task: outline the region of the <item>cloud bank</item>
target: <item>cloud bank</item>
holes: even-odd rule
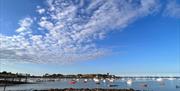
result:
[[[62,64],[72,62],[90,60],[106,55],[110,50],[108,50],[97,46],[95,40],[101,40],[105,38],[107,33],[115,30],[116,29],[120,29],[125,28],[129,24],[137,19],[148,15],[156,11],[158,4],[156,0],[46,0],[47,7],[37,6],[37,10],[34,10],[40,15],[34,16],[26,17],[19,22],[19,27],[20,28],[16,29],[17,34],[12,36],[6,36],[0,33],[0,55],[1,61],[21,62],[44,63],[55,63]],[[38,32],[40,33],[35,33],[35,31]]]

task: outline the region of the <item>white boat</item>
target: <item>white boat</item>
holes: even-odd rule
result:
[[[106,83],[106,80],[104,78],[103,83]]]
[[[87,83],[88,79],[84,79],[84,83]]]
[[[79,79],[76,79],[76,81],[79,81]]]
[[[130,85],[134,82],[130,79],[129,80],[128,79],[126,83],[129,85]]]
[[[156,79],[157,82],[162,82],[164,80],[161,78]]]
[[[96,78],[93,79],[96,84],[100,84],[100,80]]]
[[[112,79],[109,79],[109,82],[113,83],[114,81],[113,77]]]

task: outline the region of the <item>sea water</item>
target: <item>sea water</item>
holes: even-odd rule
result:
[[[78,80],[76,84],[69,84],[69,81],[73,80],[71,79],[62,79],[57,81],[51,82],[40,82],[33,84],[25,84],[9,86],[6,87],[6,91],[11,90],[25,90],[29,91],[34,90],[46,89],[57,88],[101,88],[112,89],[110,88],[121,89],[132,88],[136,90],[149,91],[180,91],[180,88],[176,88],[176,85],[180,86],[180,81],[179,79],[171,80],[166,79],[162,81],[153,80],[145,79],[132,80],[132,83],[130,84],[127,83],[127,80],[117,79],[119,80],[114,80],[114,82],[109,82],[108,80],[106,81],[100,80],[100,84],[96,84],[93,80],[94,79],[88,79],[88,80],[85,84],[83,79]],[[115,87],[109,87],[110,83],[112,85],[119,85]],[[4,90],[3,89],[3,87],[0,87],[0,91]],[[144,85],[145,83],[146,85],[146,86]]]

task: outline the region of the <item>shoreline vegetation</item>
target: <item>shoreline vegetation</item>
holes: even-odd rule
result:
[[[120,77],[113,75],[108,74],[110,73],[104,74],[71,74],[67,75],[61,74],[49,74],[47,73],[41,76],[36,76],[28,74],[17,73],[13,73],[4,71],[2,72],[0,72],[0,78],[5,78],[3,77],[10,78],[14,77],[17,78],[120,78]]]

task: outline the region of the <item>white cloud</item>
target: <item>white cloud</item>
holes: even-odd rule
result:
[[[43,28],[50,30],[53,28],[53,23],[50,22],[45,20],[41,20],[41,22],[39,22],[39,25]]]
[[[42,9],[38,9],[37,11],[39,14],[43,14],[45,11],[45,9],[41,8]]]
[[[169,0],[169,1],[166,6],[165,9],[164,14],[167,16],[173,17],[180,18],[180,2],[179,4],[177,0]]]
[[[19,32],[27,31],[33,22],[34,21],[30,18],[28,17],[20,21],[19,25],[21,26],[17,29],[16,28],[16,32],[21,33]]]
[[[30,18],[26,18],[20,21],[20,27],[16,31],[20,34],[12,36],[8,36],[0,35],[0,49],[1,53],[0,56],[1,60],[6,60],[21,61],[39,63],[60,63],[60,64],[78,61],[81,61],[93,59],[100,57],[106,54],[109,50],[97,47],[96,43],[93,41],[100,39],[104,39],[107,33],[116,29],[117,28],[123,28],[138,18],[145,16],[152,13],[156,8],[157,4],[156,0],[145,0],[147,1],[141,0],[137,1],[129,0],[101,0],[91,1],[86,6],[84,0],[78,1],[70,0],[66,1],[62,0],[47,0],[48,8],[45,10],[40,9],[40,5],[38,8],[40,18],[36,17],[36,22]],[[40,25],[35,29],[44,29],[48,31],[41,35],[34,34],[32,28],[30,27],[34,24],[32,23]],[[45,13],[45,15],[40,14]]]

